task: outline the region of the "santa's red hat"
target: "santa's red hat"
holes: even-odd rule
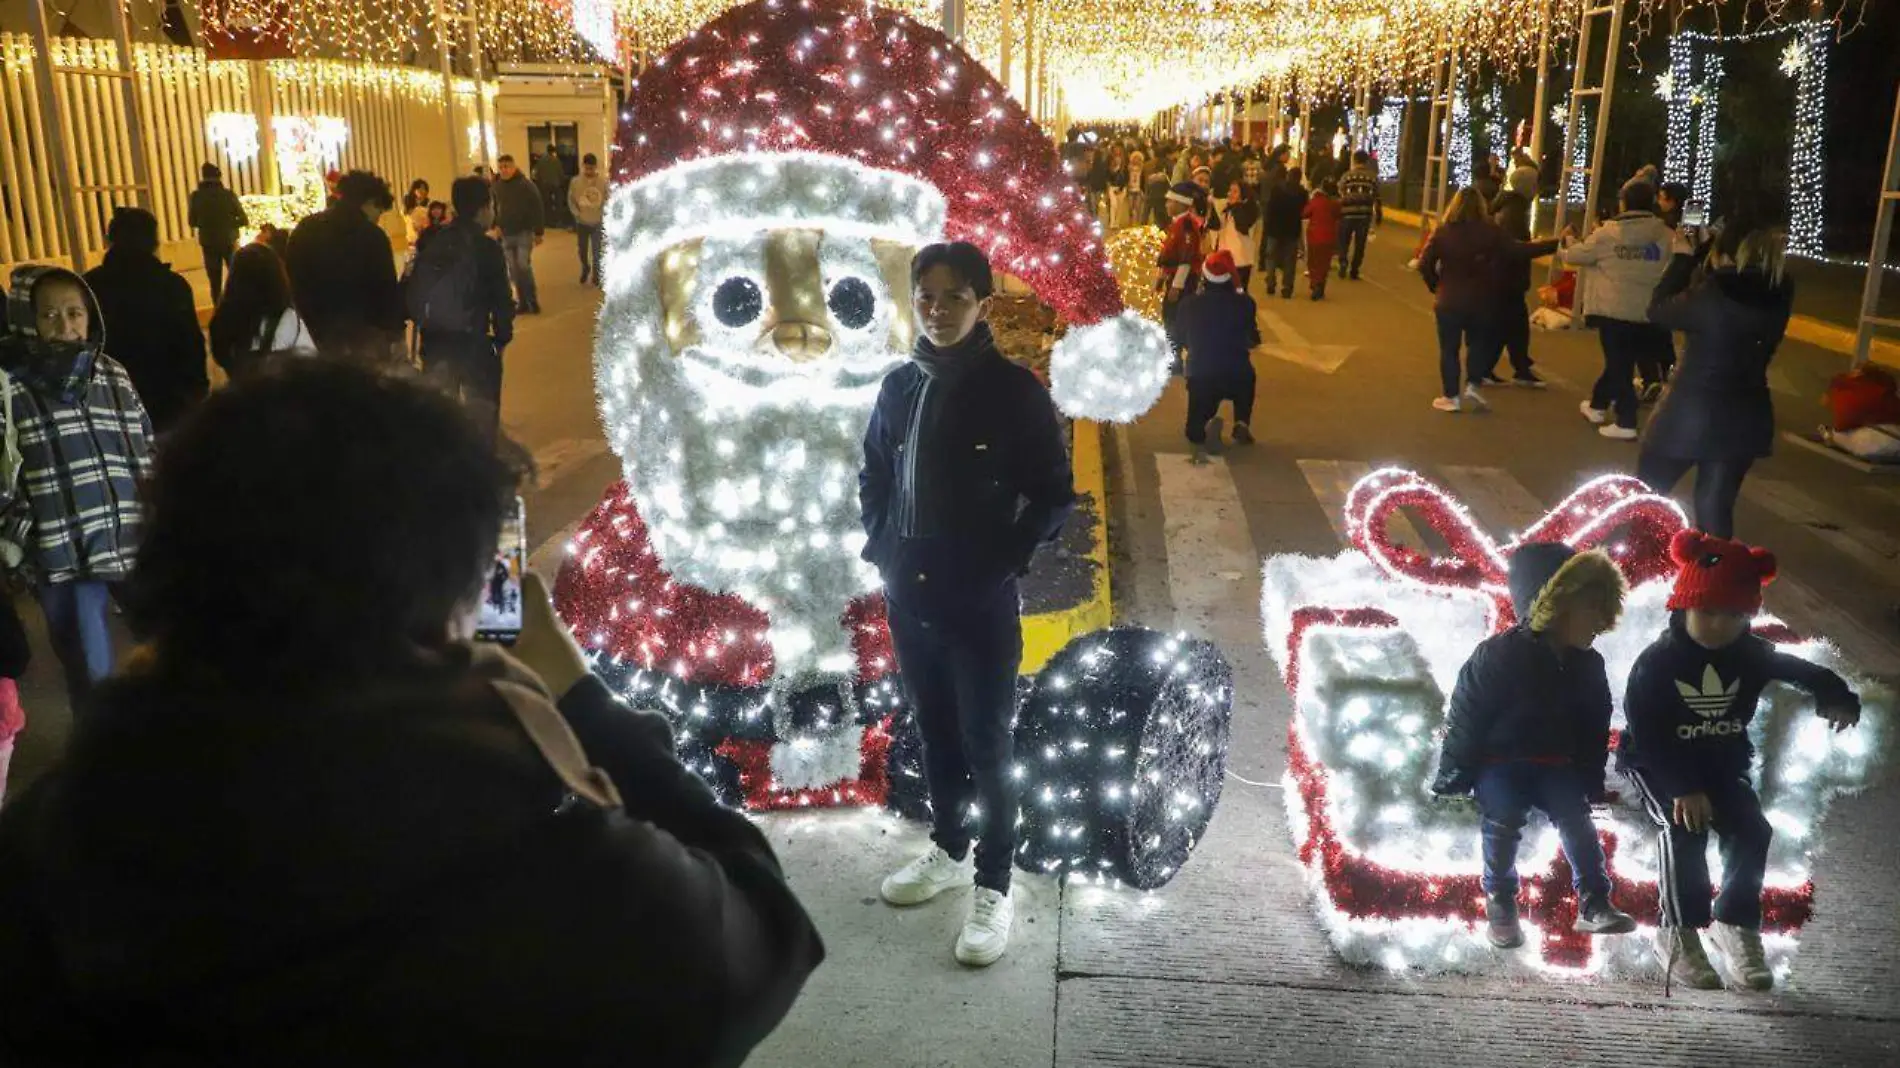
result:
[[[1051,392],[1062,409],[1078,417],[1128,421],[1149,409],[1164,387],[1171,356],[1158,326],[1125,308],[1094,221],[1046,135],[985,69],[935,28],[860,0],[753,0],[718,17],[663,54],[637,81],[619,135],[614,171],[617,183],[606,218],[609,287],[645,285],[654,260],[669,245],[710,234],[803,226],[919,245],[952,238],[983,247],[996,268],[1025,280],[1072,325],[1051,356]]]
[[[1674,535],[1670,552],[1681,568],[1667,604],[1668,610],[1703,609],[1752,616],[1761,610],[1764,587],[1776,577],[1777,565],[1774,555],[1767,550],[1685,528]]]
[[[1225,283],[1233,277],[1235,270],[1235,261],[1230,251],[1222,249],[1208,255],[1203,262],[1202,273],[1207,281],[1213,283]]]

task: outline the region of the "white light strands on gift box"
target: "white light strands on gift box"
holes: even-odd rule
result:
[[[1528,836],[1518,862],[1532,949],[1521,955],[1500,954],[1485,945],[1476,811],[1435,801],[1428,791],[1443,733],[1445,696],[1475,644],[1509,623],[1495,600],[1511,546],[1496,545],[1449,494],[1413,473],[1390,468],[1367,477],[1349,495],[1347,526],[1356,547],[1329,560],[1277,555],[1266,560],[1262,603],[1264,635],[1295,699],[1286,783],[1289,821],[1323,926],[1342,957],[1355,963],[1428,971],[1509,969],[1518,961],[1562,973],[1656,972],[1660,967],[1647,938],[1591,939],[1571,934],[1576,899],[1550,832]],[[1750,730],[1760,758],[1763,805],[1775,830],[1764,895],[1764,931],[1772,963],[1785,973],[1815,902],[1811,856],[1819,847],[1821,818],[1834,795],[1866,786],[1893,707],[1891,692],[1860,680],[1864,711],[1859,733],[1830,734],[1804,694],[1771,685]],[[1589,482],[1515,540],[1604,546],[1633,583],[1621,622],[1597,642],[1618,701],[1633,660],[1667,626],[1666,602],[1675,566],[1664,545],[1684,521],[1676,506],[1622,475]],[[1652,823],[1628,800],[1599,818],[1618,900],[1645,924],[1657,923]],[[1787,651],[1853,675],[1826,642],[1800,640],[1773,617],[1760,616],[1754,630]],[[1452,554],[1439,558],[1391,541],[1385,526],[1401,511],[1438,534]]]

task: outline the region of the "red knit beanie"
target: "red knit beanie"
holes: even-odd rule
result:
[[[1755,615],[1762,608],[1762,589],[1776,577],[1777,563],[1771,552],[1736,541],[1713,536],[1686,528],[1675,535],[1671,544],[1671,554],[1681,567],[1667,604],[1668,610],[1701,609]]]

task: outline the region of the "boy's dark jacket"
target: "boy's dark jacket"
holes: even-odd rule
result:
[[[57,767],[0,814],[0,1065],[102,1065],[623,1065],[738,1066],[784,1015],[824,953],[818,934],[786,882],[768,841],[742,814],[727,809],[675,758],[670,727],[658,714],[628,709],[590,676],[555,703],[537,677],[499,653],[476,651],[328,692],[233,692],[182,679],[183,672],[137,669],[108,682]],[[565,722],[589,763],[613,783],[618,805],[586,800],[509,708],[524,701]]]
[[[1776,649],[1770,641],[1750,632],[1724,648],[1709,650],[1694,641],[1686,631],[1683,613],[1676,612],[1667,630],[1638,657],[1629,678],[1624,707],[1628,724],[1619,743],[1619,766],[1639,770],[1653,787],[1671,798],[1702,792],[1712,783],[1749,777],[1754,750],[1747,731],[1765,687],[1771,680],[1790,683],[1813,694],[1818,707],[1859,706],[1858,699],[1843,679],[1825,667]]]
[[[935,497],[926,511],[947,521],[941,536],[919,539],[901,537],[897,526],[903,453],[919,445],[908,438],[928,377],[914,360],[892,371],[883,382],[864,437],[864,465],[860,473],[861,520],[868,539],[860,557],[881,570],[891,602],[921,616],[954,614],[988,602],[1026,569],[1039,546],[1059,532],[1075,504],[1072,471],[1061,428],[1046,388],[1028,371],[984,344],[943,404],[917,459],[929,470],[916,489]]]
[[[1602,655],[1592,649],[1558,649],[1538,634],[1574,599],[1587,592],[1595,596],[1604,584],[1622,582],[1614,564],[1597,554],[1578,555],[1562,544],[1536,543],[1520,548],[1509,561],[1509,584],[1519,621],[1516,626],[1481,643],[1462,668],[1451,699],[1447,729],[1433,791],[1439,794],[1464,794],[1473,791],[1479,773],[1486,765],[1523,761],[1569,765],[1577,771],[1593,797],[1602,793],[1613,702]]]

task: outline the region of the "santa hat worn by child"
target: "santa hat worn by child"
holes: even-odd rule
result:
[[[1218,250],[1207,256],[1202,265],[1203,276],[1209,283],[1224,283],[1231,280],[1235,271],[1235,261],[1230,250]]]
[[[1764,587],[1776,577],[1777,569],[1776,558],[1768,550],[1752,547],[1738,541],[1721,538],[1686,528],[1675,535],[1671,544],[1671,555],[1681,567],[1667,603],[1668,610],[1699,609],[1734,613],[1751,617],[1761,611]]]
[[[636,80],[615,149],[615,182],[605,216],[605,286],[621,300],[616,316],[640,319],[619,332],[637,342],[662,319],[656,285],[658,259],[672,245],[703,236],[798,228],[920,245],[946,240],[966,240],[983,249],[996,269],[1024,280],[1071,325],[1049,359],[1052,398],[1070,416],[1129,421],[1151,408],[1169,378],[1170,348],[1158,325],[1126,309],[1095,222],[1047,136],[992,75],[939,30],[895,11],[850,0],[755,0],[728,10],[670,49]],[[603,387],[630,374],[635,357],[614,344],[597,345],[596,370]]]

